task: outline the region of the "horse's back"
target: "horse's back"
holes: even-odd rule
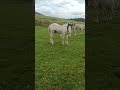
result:
[[[63,26],[56,23],[53,23],[49,25],[50,31],[51,31],[55,33],[58,33],[56,32],[61,33],[62,33],[64,29]]]
[[[48,26],[61,26],[57,23],[53,23]]]
[[[84,29],[85,27],[85,25],[83,24],[76,24],[75,27],[77,29]]]
[[[80,24],[76,24],[75,27],[75,28],[79,28],[77,29],[81,28],[81,25]]]
[[[57,29],[60,25],[56,23],[53,23],[49,25],[49,28],[52,29]]]

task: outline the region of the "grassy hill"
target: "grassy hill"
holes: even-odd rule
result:
[[[72,20],[65,19],[52,17],[46,16],[37,12],[35,12],[35,24],[38,25],[47,26],[52,23],[56,23],[63,24],[69,22],[76,24],[77,23],[83,23],[84,25],[84,22],[80,22]]]

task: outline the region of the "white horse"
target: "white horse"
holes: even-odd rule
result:
[[[85,29],[85,25],[83,24],[75,24],[74,27],[74,35],[76,35],[79,30],[80,32],[81,35],[82,33]]]
[[[69,45],[68,40],[69,34],[71,34],[71,32],[72,24],[68,23],[63,25],[60,25],[56,23],[52,23],[54,24],[50,24],[48,28],[48,29],[50,36],[50,43],[53,44],[54,44],[54,42],[53,37],[54,33],[59,33],[62,38],[62,45],[64,45],[66,40],[66,44]]]

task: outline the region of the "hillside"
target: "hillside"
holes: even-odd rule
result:
[[[83,23],[84,25],[84,22],[74,21],[75,20],[70,20],[59,18],[52,17],[46,16],[37,12],[35,12],[35,25],[38,25],[47,26],[51,23],[56,23],[63,24],[69,22],[76,24],[77,23]]]

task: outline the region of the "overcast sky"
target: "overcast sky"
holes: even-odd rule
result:
[[[35,11],[45,15],[50,16],[62,18],[67,18],[65,19],[70,18],[85,18],[85,0],[35,0]]]

